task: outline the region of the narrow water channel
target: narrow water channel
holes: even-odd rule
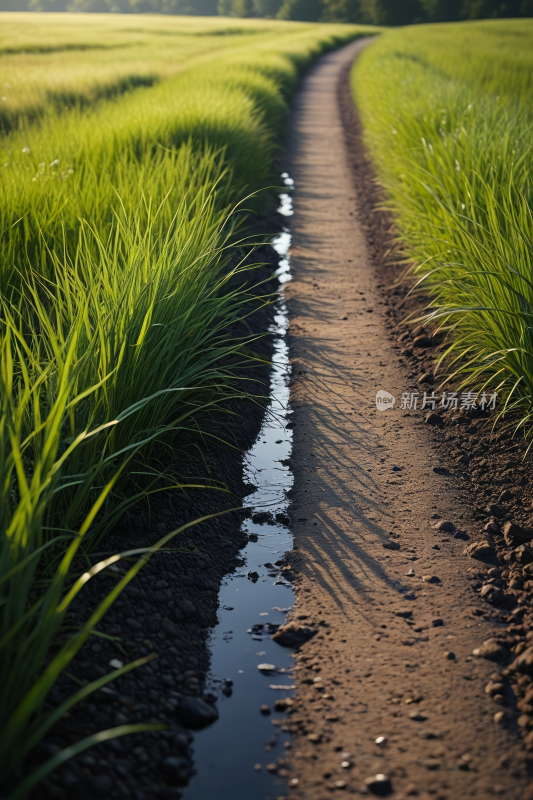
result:
[[[274,711],[274,700],[294,695],[291,651],[274,643],[266,630],[267,623],[282,624],[294,600],[292,586],[282,579],[276,562],[292,547],[292,537],[287,525],[288,490],[292,487],[293,477],[288,464],[292,448],[292,432],[289,426],[288,348],[286,338],[288,323],[286,304],[280,291],[271,330],[276,340],[270,382],[271,401],[259,436],[246,457],[246,480],[258,488],[246,500],[245,505],[251,509],[252,516],[243,522],[250,543],[240,553],[242,566],[227,577],[220,591],[219,623],[211,633],[211,672],[208,682],[220,697],[218,704],[220,716],[216,724],[194,735],[194,759],[197,772],[185,792],[185,800],[275,800],[287,793],[287,781],[283,762],[290,747],[289,734],[283,730],[284,714]],[[280,257],[277,274],[281,288],[291,278],[288,254],[291,237],[286,227],[272,243]],[[290,193],[293,183],[286,172],[282,176],[288,192],[281,194],[279,212],[287,218],[293,214]],[[268,672],[257,669],[260,664],[275,665],[276,671]],[[261,706],[268,706],[271,712],[268,716],[261,712]]]

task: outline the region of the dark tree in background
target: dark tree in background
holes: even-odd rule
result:
[[[311,21],[319,21],[322,17],[324,13],[324,3],[320,0],[284,0],[283,4],[278,14],[278,18],[288,20]]]
[[[229,16],[245,18],[252,15],[252,4],[251,0],[218,0],[218,14],[222,16]]]
[[[521,0],[506,0],[506,3],[499,0],[464,0],[462,7],[461,17],[468,19],[498,18],[513,17],[519,16],[521,11]]]
[[[275,18],[280,10],[282,5],[283,0],[253,0],[253,10],[254,16],[265,18]]]
[[[421,21],[423,16],[421,4],[418,0],[369,0],[366,4],[373,22],[375,25],[396,26],[406,24],[407,21],[412,22]]]
[[[362,22],[371,23],[371,18],[364,4],[364,0],[327,0],[324,4],[324,21],[333,22],[358,23]]]
[[[341,22],[397,26],[426,22],[444,22],[466,20],[502,18],[533,17],[533,0],[0,0],[0,11],[78,11],[124,13],[152,13],[212,16],[276,18],[289,20]]]

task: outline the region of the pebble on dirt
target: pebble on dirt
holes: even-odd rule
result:
[[[498,662],[505,661],[509,654],[509,652],[506,647],[501,644],[495,638],[491,638],[484,641],[480,647],[473,650],[473,655],[482,658]]]
[[[478,542],[474,542],[466,547],[462,554],[475,559],[482,560],[495,557],[495,549],[485,541],[480,541]]]
[[[400,548],[400,544],[394,541],[387,541],[382,544],[383,548],[391,550],[399,550]]]
[[[309,627],[302,627],[294,623],[288,623],[281,626],[272,637],[273,641],[284,647],[294,647],[299,646],[310,640],[317,632],[317,630]]]
[[[514,548],[527,543],[533,539],[533,531],[524,528],[512,522],[507,522],[503,528],[503,536],[507,545]]]
[[[517,672],[528,675],[533,675],[533,647],[528,648],[515,659],[511,664],[510,669]]]
[[[408,715],[410,719],[414,720],[415,721],[422,722],[427,720],[427,715],[422,712],[418,711],[413,711]]]
[[[381,773],[366,779],[364,783],[373,794],[380,796],[386,796],[392,792],[392,786],[390,778],[386,775]]]
[[[437,523],[437,524],[433,526],[436,530],[439,530],[445,532],[453,532],[456,526],[450,521],[442,520]]]
[[[445,657],[449,660],[455,660],[456,658],[455,652],[449,651],[445,653]]]

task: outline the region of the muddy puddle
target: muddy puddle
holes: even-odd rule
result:
[[[240,553],[241,566],[226,578],[220,590],[219,623],[211,634],[211,670],[206,689],[219,697],[217,704],[220,716],[214,725],[195,734],[193,747],[196,773],[184,793],[186,800],[272,800],[286,794],[288,776],[283,774],[283,761],[290,747],[289,734],[283,730],[284,714],[274,711],[274,700],[292,696],[293,684],[291,651],[271,641],[272,626],[283,624],[294,600],[292,586],[281,577],[278,562],[293,546],[287,516],[288,496],[293,480],[288,464],[292,448],[292,432],[289,426],[288,348],[286,340],[288,321],[285,303],[280,293],[271,330],[275,337],[275,349],[271,374],[271,402],[258,438],[246,457],[246,481],[258,488],[246,498],[245,505],[251,509],[251,517],[242,522],[250,542]],[[288,254],[291,238],[287,227],[272,243],[280,257],[277,273],[281,286],[291,278]],[[293,182],[286,172],[282,176],[288,192],[280,195],[280,211],[287,218],[292,215],[291,189]],[[260,664],[275,665],[276,671],[258,670]],[[271,714],[266,716],[260,711],[263,705],[269,706]],[[271,772],[273,763],[278,773]]]

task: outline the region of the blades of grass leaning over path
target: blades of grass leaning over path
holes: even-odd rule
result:
[[[533,417],[533,283],[530,276],[533,253],[533,157],[530,141],[533,119],[530,109],[533,92],[531,81],[533,22],[526,20],[425,26],[389,33],[363,53],[352,74],[354,96],[362,117],[367,143],[388,196],[387,204],[394,215],[406,257],[415,261],[415,271],[433,296],[427,318],[449,333],[449,345],[440,360],[446,362],[446,374],[460,380],[461,387],[480,391],[488,385],[505,397],[500,409],[508,412],[513,425],[531,432]]]
[[[157,46],[150,42],[155,84],[124,93],[107,90],[126,78],[113,47],[131,52],[137,45],[115,30],[115,18],[108,16],[113,41],[97,48],[80,31],[84,18],[77,19],[73,47],[92,53],[84,79],[68,76],[53,91],[73,92],[72,109],[46,102],[44,112],[31,112],[31,92],[13,112],[11,130],[0,139],[0,260],[0,538],[0,674],[2,678],[0,782],[17,797],[64,760],[99,740],[97,735],[68,748],[21,784],[23,760],[56,721],[59,711],[45,705],[48,692],[119,594],[145,562],[184,526],[148,549],[87,620],[73,629],[65,623],[72,600],[99,571],[128,553],[110,556],[87,570],[87,558],[128,507],[161,488],[192,489],[165,472],[163,449],[173,449],[176,459],[192,433],[207,440],[232,398],[248,396],[242,369],[260,361],[244,323],[247,316],[269,301],[251,267],[242,265],[243,209],[258,207],[254,195],[270,183],[273,157],[291,93],[302,69],[321,53],[364,32],[352,26],[243,23],[243,36],[218,36],[217,48],[203,39],[170,65],[168,48],[157,62]],[[57,30],[57,48],[39,54],[44,59],[69,52],[67,33]],[[212,24],[186,21],[190,36],[211,35]],[[22,70],[24,47],[32,50],[30,24],[21,39],[18,65]],[[96,683],[70,698],[70,705],[97,687]],[[149,31],[176,23],[146,21]],[[101,740],[133,730],[102,731]],[[226,488],[198,480],[193,488]],[[97,53],[111,56],[103,67]]]

